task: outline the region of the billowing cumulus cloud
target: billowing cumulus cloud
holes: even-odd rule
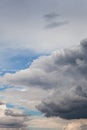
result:
[[[82,87],[79,86],[75,88],[71,88],[69,91],[68,89],[60,91],[55,91],[55,93],[53,95],[49,97],[41,103],[38,107],[38,109],[42,111],[44,113],[46,113],[46,116],[59,116],[63,118],[70,119],[86,118],[87,118],[87,113],[86,115],[87,111],[87,89],[84,89],[84,86]]]
[[[37,106],[38,109],[44,113],[45,113],[46,116],[60,116],[60,117],[68,119],[87,118],[87,93],[87,79],[86,81],[87,75],[87,40],[83,40],[80,44],[80,45],[76,47],[71,49],[67,49],[53,52],[51,55],[47,56],[42,56],[36,60],[33,61],[32,65],[28,68],[15,73],[16,74],[5,74],[2,78],[1,76],[0,81],[2,84],[6,84],[16,86],[24,86],[37,88],[41,88],[45,90],[49,90],[51,92],[47,94],[47,98],[43,100],[41,104]]]
[[[34,60],[30,67],[26,69],[22,70],[19,71],[13,74],[8,73],[3,76],[0,77],[0,81],[2,84],[6,84],[16,86],[16,85],[21,86],[38,87],[47,89],[52,88],[64,88],[65,86],[71,88],[71,86],[75,85],[78,86],[83,86],[83,82],[85,86],[86,84],[86,80],[87,71],[86,73],[87,64],[86,66],[87,58],[86,54],[87,46],[87,41],[85,40],[83,40],[80,45],[80,46],[77,47],[69,50],[67,49],[59,51],[56,51],[51,54],[52,55],[46,56],[42,56],[40,57],[36,60]],[[79,82],[76,81],[78,80]]]

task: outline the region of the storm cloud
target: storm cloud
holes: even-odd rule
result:
[[[47,56],[42,56],[36,60],[33,61],[32,65],[28,68],[24,70],[19,71],[13,74],[5,74],[2,78],[1,76],[0,81],[2,84],[6,84],[16,86],[24,86],[36,88],[41,88],[47,91],[48,90],[49,90],[48,94],[47,94],[45,99],[43,100],[41,104],[36,107],[47,116],[58,116],[63,118],[70,119],[87,118],[87,72],[87,40],[85,39],[86,40],[82,40],[79,46],[69,49],[58,51],[53,52],[51,55]]]
[[[63,89],[63,92],[56,91],[53,95],[45,99],[37,108],[44,113],[45,113],[45,115],[49,117],[50,116],[58,116],[62,118],[68,119],[72,119],[87,118],[87,88],[86,90],[82,90],[85,89],[79,86],[74,88],[73,88],[69,90],[65,90],[65,92]]]

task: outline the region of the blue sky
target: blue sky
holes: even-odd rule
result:
[[[6,72],[11,73],[13,73],[19,70],[29,67],[33,61],[34,60],[38,58],[39,56],[43,55],[43,54],[35,52],[31,50],[25,50],[21,49],[23,50],[17,49],[18,50],[11,49],[7,49],[9,50],[5,50],[8,52],[2,52],[1,55],[2,61],[1,59],[0,70],[0,75],[4,75]]]

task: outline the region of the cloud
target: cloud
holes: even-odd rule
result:
[[[53,22],[46,25],[45,28],[48,29],[56,28],[67,24],[70,22],[66,21],[62,21],[60,22]]]
[[[82,41],[81,41],[80,45],[76,47],[71,49],[67,49],[53,52],[51,55],[47,56],[42,56],[36,60],[34,60],[30,67],[24,70],[19,71],[13,74],[10,74],[8,73],[3,76],[0,77],[0,81],[2,85],[5,84],[11,85],[14,86],[21,86],[35,88],[35,89],[39,88],[43,89],[48,92],[47,93],[46,96],[47,98],[42,101],[42,102],[37,108],[44,113],[45,113],[46,116],[60,116],[60,117],[68,119],[87,118],[87,92],[87,66],[87,41],[86,39]]]
[[[58,130],[56,129],[61,130],[87,130],[87,119],[82,119],[76,120],[78,119],[72,120],[66,120],[56,117],[52,117],[48,118],[44,117],[40,117],[38,118],[34,118],[29,121],[29,125],[35,128],[42,129],[47,129]]]
[[[56,19],[56,18],[60,16],[60,15],[54,12],[49,13],[44,15],[44,19],[47,21],[51,21]]]
[[[25,128],[26,130],[27,125],[26,127],[25,123],[28,119],[27,116],[22,113],[22,112],[15,109],[8,109],[6,108],[6,104],[4,103],[0,103],[0,112],[1,110],[0,118],[0,128],[7,128],[5,129],[12,128],[17,128],[15,129],[21,128]]]
[[[87,74],[87,70],[86,72],[87,66],[87,57],[86,53],[87,49],[87,41],[85,40],[84,39],[81,43],[81,44],[77,50],[69,51],[69,50],[64,53],[63,54],[62,56],[58,57],[57,61],[56,62],[60,67],[62,71],[61,72],[61,73],[58,71],[60,73],[60,77],[62,72],[62,78],[61,82],[67,82],[67,86],[63,86],[63,89],[60,90],[56,89],[52,95],[45,99],[44,100],[37,108],[41,111],[47,115],[45,116],[60,116],[62,118],[68,119],[72,119],[87,118],[87,98],[87,80],[86,82]],[[69,78],[65,79],[65,76]],[[61,86],[59,87],[58,85],[59,89]]]
[[[63,130],[64,126],[65,127],[67,123],[68,122],[59,118],[53,117],[55,118],[50,117],[52,118],[43,117],[39,117],[37,118],[33,118],[33,119],[29,121],[29,125],[35,128],[42,129],[44,129],[49,130],[47,129],[56,130],[56,129],[61,130],[59,129]],[[45,125],[44,126],[44,124],[45,124]]]
[[[46,24],[45,29],[50,29],[59,27],[69,23],[68,21],[60,21],[57,19],[60,15],[54,12],[51,12],[51,13],[44,15],[44,19],[45,19],[47,23]]]
[[[72,119],[87,118],[87,113],[86,115],[87,111],[87,89],[85,90],[84,91],[84,86],[82,87],[78,86],[78,87],[70,89],[71,90],[65,89],[67,90],[63,90],[63,92],[55,91],[55,92],[52,96],[45,99],[41,104],[41,105],[38,106],[38,109],[44,113],[46,113],[46,116],[58,116],[62,118],[68,119]]]
[[[81,128],[81,130],[86,130],[87,128],[87,124],[83,125],[79,128]]]
[[[86,80],[85,79],[87,74],[86,69],[87,66],[86,65],[87,60],[86,51],[86,46],[87,42],[86,41],[82,41],[80,46],[75,48],[62,50],[60,51],[56,51],[51,54],[52,55],[46,56],[42,56],[32,62],[31,66],[29,68],[22,70],[19,71],[13,74],[8,73],[3,76],[0,77],[0,81],[2,84],[6,84],[16,86],[21,86],[38,87],[47,89],[52,88],[60,88],[60,86],[63,87],[68,85],[72,86],[73,84],[83,85],[83,81],[85,84]],[[79,80],[79,81],[78,83],[77,80]],[[80,80],[78,79],[82,79]],[[81,84],[80,82],[81,81]]]
[[[9,109],[10,105],[12,107],[18,108],[16,109],[20,108],[17,106],[22,106],[23,109],[23,107],[27,108],[28,113],[30,113],[30,110],[33,110],[35,112],[37,111],[35,107],[37,105],[41,102],[42,99],[43,101],[44,95],[47,95],[48,91],[46,91],[42,89],[39,88],[29,87],[30,88],[26,87],[27,88],[23,87],[22,88],[20,87],[15,87],[8,89],[6,91],[2,91],[0,94],[2,99],[2,95],[4,97],[3,99],[7,102],[7,106]],[[26,110],[21,109],[25,112]]]
[[[78,41],[82,38],[86,37],[87,32],[86,23],[87,23],[86,16],[87,9],[86,8],[87,2],[79,0],[72,2],[68,0],[66,1],[55,0],[49,1],[43,1],[43,2],[39,0],[38,1],[32,0],[34,1],[25,0],[27,1],[20,1],[15,0],[15,2],[12,0],[8,0],[10,1],[2,0],[0,6],[0,19],[1,17],[0,26],[0,61],[3,60],[4,58],[2,59],[1,52],[4,51],[4,55],[7,50],[14,48],[19,50],[19,48],[24,49],[34,49],[34,51],[41,52],[46,52],[46,53],[50,52],[56,48],[64,48],[70,45],[70,44],[73,45],[73,41],[76,41],[78,44]],[[47,18],[48,18],[49,14],[51,18],[55,19],[56,16],[56,21],[53,22],[59,22],[59,15],[57,18],[58,13],[63,16],[63,20],[61,21],[60,19],[60,22],[67,20],[71,21],[71,23],[69,26],[68,24],[63,27],[65,28],[58,28],[56,31],[52,30],[43,30],[43,26],[45,27],[49,21],[44,21],[42,17],[45,13]],[[83,4],[84,10],[82,7]],[[6,58],[7,56],[8,55],[4,56]],[[78,6],[78,2],[80,3]],[[73,9],[72,7],[74,7],[74,11]],[[80,29],[81,31],[81,32],[79,31]],[[13,53],[12,51],[11,55]],[[0,63],[1,65],[2,63],[2,62]],[[41,8],[38,7],[40,6]],[[48,15],[47,13],[48,11]]]
[[[72,120],[72,121],[67,123],[67,124],[63,130],[86,130],[87,128],[87,120],[81,119],[77,120]]]

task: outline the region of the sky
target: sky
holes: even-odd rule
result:
[[[10,120],[10,115],[13,120],[15,127],[19,128],[19,126],[25,127],[26,126],[37,127],[41,129],[44,128],[44,123],[48,124],[46,129],[50,128],[54,129],[55,128],[63,130],[85,130],[87,126],[87,80],[86,82],[87,76],[87,0],[25,0],[1,0],[0,3],[0,96],[1,106],[4,104],[2,115],[4,120],[7,120],[4,123],[0,122],[0,127],[8,127]],[[28,116],[32,119],[30,121],[26,121],[24,117]],[[19,124],[15,124],[15,117],[18,117],[19,122]],[[10,114],[6,114],[8,109]],[[10,124],[9,128],[13,126]],[[20,117],[20,111],[22,115]],[[29,129],[34,129],[33,127]],[[8,122],[8,125],[5,123]],[[61,125],[64,124],[64,127]],[[14,112],[16,113],[14,116]]]

